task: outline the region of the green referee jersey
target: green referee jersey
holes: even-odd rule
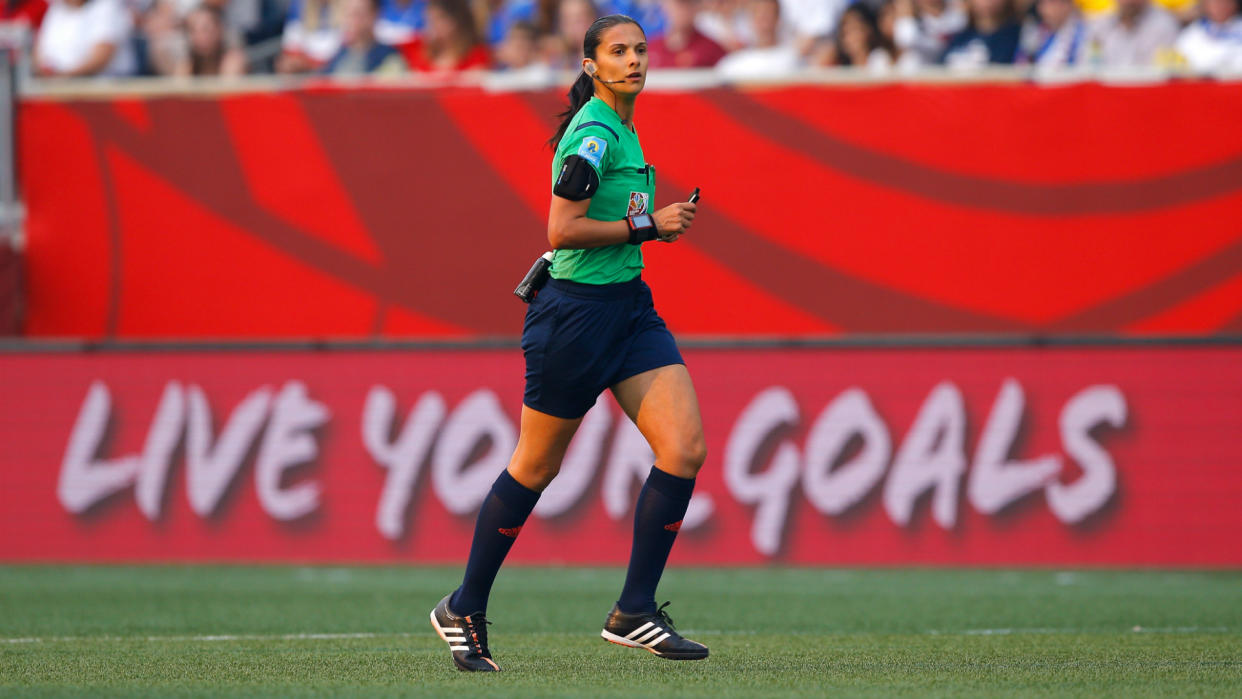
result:
[[[577,154],[594,167],[601,183],[590,201],[586,217],[602,221],[617,221],[631,215],[650,212],[655,189],[655,172],[646,164],[637,135],[623,124],[616,112],[598,97],[593,97],[574,116],[558,146],[552,170],[554,184],[566,157]],[[606,284],[630,281],[639,275],[644,265],[640,245],[621,244],[587,249],[555,251],[551,273],[552,278],[591,284]]]

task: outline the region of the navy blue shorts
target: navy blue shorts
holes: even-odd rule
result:
[[[526,366],[524,403],[535,410],[566,419],[579,418],[585,414],[604,390],[630,377],[655,368],[684,362],[672,336],[654,308],[650,288],[639,278],[625,283],[598,285],[551,279],[528,307],[522,338]]]

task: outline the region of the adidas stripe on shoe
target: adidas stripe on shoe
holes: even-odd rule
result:
[[[459,670],[468,671],[494,672],[502,670],[492,658],[487,644],[487,621],[484,614],[478,613],[460,617],[449,610],[448,604],[451,594],[441,600],[430,614],[430,621],[437,633],[449,646],[454,664]]]
[[[601,636],[607,641],[624,646],[645,649],[662,658],[677,660],[694,660],[706,658],[710,651],[703,644],[683,638],[674,628],[672,620],[664,611],[667,602],[653,613],[627,614],[615,606],[607,617]]]

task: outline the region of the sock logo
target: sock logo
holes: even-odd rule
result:
[[[516,538],[522,529],[522,525],[517,527],[509,528],[499,528],[498,532],[503,535],[510,538]]]
[[[677,522],[670,524],[665,525],[663,528],[668,531],[675,533],[679,531],[682,525],[682,520],[678,520]]]

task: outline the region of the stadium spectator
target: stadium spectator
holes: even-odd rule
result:
[[[857,67],[880,73],[889,71],[894,66],[895,50],[881,34],[876,15],[869,5],[859,2],[848,6],[839,20],[834,41],[827,44],[825,51],[817,53],[815,64],[847,67]]]
[[[1231,71],[1242,71],[1242,18],[1238,17],[1238,0],[1202,0],[1202,18],[1186,27],[1177,38],[1176,48],[1191,70],[1198,72]]]
[[[882,0],[879,6],[876,10],[877,28],[883,41],[887,42],[895,61],[900,54],[900,49],[897,48],[894,40],[895,8],[893,0]]]
[[[339,21],[340,17],[339,0],[292,0],[282,36],[282,53],[275,66],[280,73],[303,73],[317,70],[338,53],[342,45],[342,35]]]
[[[382,0],[374,31],[375,40],[381,44],[397,47],[412,43],[425,26],[426,0]]]
[[[486,69],[491,64],[487,47],[480,41],[473,14],[466,0],[429,0],[424,33],[412,42],[401,47],[405,59],[411,69],[419,72],[446,74],[469,70]]]
[[[208,6],[216,9],[222,14],[225,39],[239,46],[248,45],[281,36],[286,14],[285,7],[288,3],[284,0],[174,0],[177,5],[178,15],[183,19],[187,17],[191,11],[200,6]]]
[[[536,16],[540,4],[535,0],[502,0],[489,14],[487,23],[484,27],[485,38],[490,45],[499,47],[507,37],[510,30],[515,24],[522,23],[535,28]]]
[[[758,79],[782,76],[794,72],[799,67],[800,59],[798,52],[792,41],[782,41],[780,34],[780,5],[778,0],[750,0],[749,8],[756,39],[753,45],[726,55],[717,65],[717,69],[726,79]]]
[[[494,56],[497,63],[497,68],[503,72],[502,81],[508,89],[532,89],[553,86],[556,82],[556,74],[546,62],[540,45],[538,32],[531,22],[519,21],[510,26],[504,38],[496,48]]]
[[[0,0],[0,25],[6,29],[22,26],[31,31],[37,30],[48,8],[46,0]]]
[[[538,34],[533,24],[526,20],[517,20],[507,27],[502,38],[495,45],[494,56],[496,69],[504,71],[518,71],[532,65],[537,65],[541,63],[540,59],[538,41]]]
[[[663,6],[667,21],[666,30],[663,36],[650,40],[648,50],[649,67],[654,68],[690,68],[713,67],[726,53],[721,46],[704,35],[696,28],[695,23],[699,0],[664,0]]]
[[[278,4],[278,0],[155,0],[139,18],[140,30],[135,38],[140,73],[146,75],[183,74],[183,64],[189,60],[190,50],[187,33],[189,16],[200,7],[215,11],[220,18],[222,39],[229,50],[242,58],[244,71],[247,60],[245,50],[248,46],[280,37],[285,14]],[[262,61],[267,57],[260,55],[257,60]],[[236,59],[230,58],[225,63],[230,63]],[[200,27],[205,20],[199,18]]]
[[[1060,69],[1085,64],[1087,51],[1087,26],[1077,10],[1072,0],[1037,0],[1035,17],[1029,20],[1023,27],[1019,50],[1018,63],[1033,65],[1040,69]]]
[[[136,71],[136,61],[131,43],[132,19],[128,9],[118,0],[53,0],[41,24],[34,50],[34,68],[36,75],[44,77],[83,77],[90,76],[111,77],[131,75]]]
[[[342,46],[338,53],[323,66],[322,73],[339,76],[355,76],[367,74],[398,74],[406,71],[406,64],[399,50],[389,45],[378,42],[376,38],[376,24],[380,10],[380,0],[342,0]]]
[[[253,63],[256,68],[262,67],[270,71],[273,59],[277,51],[274,47],[279,45],[285,23],[287,0],[179,0],[192,4],[184,13],[188,19],[188,12],[199,6],[214,8],[219,11],[223,21],[223,39],[230,50],[236,49],[244,59],[244,63]],[[255,52],[253,56],[247,55],[252,48]],[[243,64],[243,70],[250,70]]]
[[[900,55],[898,60],[899,68],[908,69],[938,63],[946,48],[951,37],[965,29],[969,21],[966,13],[957,0],[895,0],[892,4],[894,16],[892,39]]]
[[[511,27],[520,22],[531,26],[535,31],[536,39],[554,33],[559,5],[559,0],[502,0],[489,15],[487,27],[487,40],[490,45],[499,47],[506,37]]]
[[[1151,4],[1149,0],[1117,0],[1117,7],[1115,11],[1099,19],[1091,28],[1088,39],[1092,63],[1111,68],[1127,68],[1155,66],[1167,56],[1176,41],[1179,30],[1178,23],[1170,13]]]
[[[180,62],[185,59],[188,49],[186,36],[182,29],[182,22],[179,13],[179,4],[173,0],[156,0],[138,18],[138,30],[133,39],[137,63],[137,73],[141,75],[172,75]]]
[[[745,3],[740,0],[702,0],[695,20],[696,28],[728,52],[754,45],[755,38]]]
[[[245,56],[239,45],[228,38],[224,14],[217,6],[204,4],[191,11],[184,20],[187,40],[187,52],[175,70],[175,74],[182,76],[217,76],[230,77],[244,74],[246,70]]]
[[[850,0],[780,0],[782,20],[792,31],[792,40],[799,56],[808,56],[819,40],[828,38],[833,34],[846,7],[850,4]]]
[[[649,41],[663,36],[667,28],[667,19],[663,10],[660,0],[603,0],[598,6],[599,16],[614,14],[621,14],[635,19],[643,30]]]
[[[281,38],[285,24],[287,0],[198,0],[203,5],[217,7],[224,16],[225,34],[227,40],[239,46],[248,47],[267,41]]]
[[[950,68],[960,70],[978,69],[990,64],[1012,64],[1016,60],[1021,29],[1014,0],[967,0],[968,25],[961,31],[951,37],[946,47],[942,62]]]
[[[1179,23],[1188,23],[1199,17],[1199,3],[1195,0],[1153,0],[1155,6],[1164,9],[1178,19]],[[1086,18],[1089,25],[1104,16],[1117,10],[1117,0],[1076,0],[1076,5]]]
[[[553,72],[544,61],[539,49],[538,34],[533,24],[525,21],[518,21],[512,25],[496,49],[495,54],[498,69],[506,73],[506,83],[511,85],[516,81],[526,85],[547,85],[553,80]]]
[[[547,61],[554,68],[568,70],[579,70],[582,57],[582,38],[590,26],[600,14],[593,0],[561,0],[557,15],[557,28],[555,33],[546,37],[544,42]]]

